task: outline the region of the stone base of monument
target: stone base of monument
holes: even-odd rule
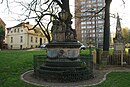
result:
[[[36,74],[35,72],[36,77],[42,78],[44,80],[50,82],[73,82],[77,81],[86,80],[92,78],[93,78],[93,72],[91,68],[86,66],[88,65],[80,59],[80,51],[79,47],[81,46],[79,43],[75,42],[61,42],[63,43],[59,42],[61,43],[51,43],[47,45],[47,56],[45,64],[39,65],[41,66],[36,69]]]

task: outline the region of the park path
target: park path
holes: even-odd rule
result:
[[[97,85],[101,83],[106,80],[106,77],[109,73],[114,72],[130,72],[130,68],[124,67],[115,67],[111,66],[110,68],[110,66],[107,68],[105,68],[101,70],[94,70],[94,75],[95,75],[93,79],[90,79],[85,81],[77,82],[63,83],[58,83],[46,82],[42,80],[36,79],[32,77],[31,77],[33,73],[33,70],[25,72],[25,73],[21,75],[21,79],[26,82],[30,84],[41,86],[54,87],[83,87],[88,86]]]

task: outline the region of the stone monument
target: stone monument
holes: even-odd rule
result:
[[[114,39],[113,38],[114,44],[114,52],[126,51],[125,50],[125,40],[122,35],[122,31],[120,21],[119,15],[117,13],[117,18],[116,31],[116,35]]]
[[[76,37],[76,32],[71,27],[72,22],[70,21],[66,22],[69,23],[66,25],[65,21],[69,19],[66,18],[70,18],[70,20],[72,16],[68,14],[65,10],[61,10],[63,11],[59,12],[59,19],[60,20],[56,19],[53,21],[53,25],[51,29],[52,35],[52,41],[46,46],[47,48],[47,56],[45,64],[39,65],[41,66],[36,69],[36,76],[41,78],[45,80],[45,81],[54,82],[71,82],[84,80],[88,79],[93,78],[92,67],[91,70],[89,68],[82,64],[81,65],[80,54],[80,49],[81,44],[77,42]]]
[[[117,20],[116,31],[116,35],[114,39],[113,38],[114,44],[114,54],[116,54],[120,55],[120,63],[123,67],[124,62],[123,58],[123,54],[125,51],[125,40],[122,35],[122,31],[120,21],[119,15],[117,13]]]

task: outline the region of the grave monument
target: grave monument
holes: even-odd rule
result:
[[[46,58],[45,63],[42,64],[38,67],[34,69],[34,73],[36,77],[41,78],[45,81],[52,82],[72,82],[86,80],[92,78],[93,78],[93,68],[87,67],[90,63],[86,64],[87,63],[82,61],[80,57],[80,49],[79,49],[81,45],[76,39],[76,33],[74,29],[72,29],[71,25],[72,23],[71,18],[72,20],[72,15],[70,14],[69,9],[66,9],[63,5],[63,8],[59,14],[58,13],[59,19],[57,19],[53,20],[53,25],[51,29],[52,37],[52,41],[46,46],[47,48],[47,54]],[[61,0],[62,2],[66,2],[66,0]],[[90,61],[91,63],[92,65],[92,61]]]
[[[114,52],[126,51],[125,50],[125,40],[122,35],[122,31],[120,21],[119,15],[117,13],[117,18],[116,31],[116,35],[114,39],[113,38],[114,44]]]
[[[123,54],[125,51],[125,40],[122,35],[122,31],[120,21],[119,15],[117,13],[117,18],[116,31],[116,35],[114,39],[113,38],[114,44],[114,54],[119,55],[120,55],[120,63],[123,67],[124,62],[123,58]]]

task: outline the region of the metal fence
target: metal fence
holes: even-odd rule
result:
[[[121,53],[114,53],[116,54],[109,55],[108,64],[111,65],[121,65],[121,61],[124,63],[122,64],[129,65],[130,65],[130,54],[123,53],[123,60],[121,60]]]
[[[85,66],[88,68],[92,69],[93,65],[93,59],[92,55],[80,55],[79,60],[80,58],[80,65],[84,67]],[[45,55],[34,55],[33,59],[34,57],[33,62],[34,69],[35,71],[37,67],[38,69],[41,65],[45,65],[46,64],[47,56]],[[67,58],[63,58],[61,59],[65,59]],[[56,59],[60,61],[62,60]],[[58,61],[57,60],[57,62],[58,62]]]
[[[40,78],[46,80],[46,81],[50,81],[54,82],[52,81],[65,82],[70,82],[85,80],[92,78],[93,78],[93,62],[92,55],[80,55],[79,59],[77,60],[70,60],[69,58],[53,59],[56,61],[49,61],[48,63],[48,58],[44,55],[35,55],[34,58],[34,74],[36,78]]]
[[[121,64],[126,65],[130,65],[130,54],[125,53],[121,54],[121,52],[117,52],[112,54],[110,54],[107,52],[101,52],[100,55],[100,61],[102,64],[111,65],[123,65]]]
[[[37,74],[37,70],[40,66],[41,65],[45,64],[46,59],[46,55],[34,55],[33,60],[33,62],[34,74]]]

